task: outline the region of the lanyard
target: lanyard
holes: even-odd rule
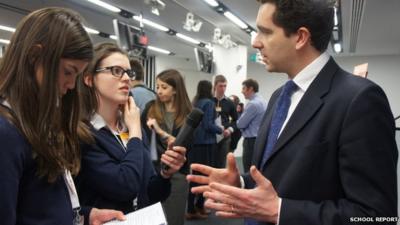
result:
[[[71,203],[74,216],[73,220],[73,224],[76,225],[83,225],[84,223],[83,215],[82,217],[80,214],[80,207],[79,200],[75,186],[71,174],[69,170],[65,170],[63,177],[69,193]]]

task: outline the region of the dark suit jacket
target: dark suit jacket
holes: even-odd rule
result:
[[[282,200],[279,225],[285,225],[302,224],[306,225],[335,224],[351,224],[350,217],[397,216],[397,184],[396,167],[398,154],[395,139],[395,129],[393,117],[386,96],[381,88],[369,80],[354,76],[342,70],[331,58],[312,83],[300,101],[280,136],[273,150],[273,154],[267,161],[264,167],[260,169],[264,176],[270,180]],[[253,159],[253,164],[259,166],[262,157],[269,127],[278,96],[282,88],[273,93],[257,137]],[[254,182],[249,176],[244,175],[246,187],[250,188],[254,186]]]

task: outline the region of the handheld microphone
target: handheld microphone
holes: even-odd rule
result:
[[[195,129],[197,128],[201,121],[203,117],[203,111],[197,108],[194,108],[189,114],[187,117],[185,122],[181,128],[175,140],[174,145],[175,146],[182,146],[186,147],[191,139],[190,137],[193,135]],[[169,166],[163,164],[162,169],[165,171],[169,169]]]

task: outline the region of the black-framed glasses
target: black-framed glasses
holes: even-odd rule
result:
[[[121,79],[125,72],[128,75],[131,80],[134,80],[135,78],[136,73],[132,69],[128,69],[126,70],[119,66],[110,66],[102,68],[98,68],[97,67],[96,72],[100,72],[108,70],[110,70],[112,75]]]

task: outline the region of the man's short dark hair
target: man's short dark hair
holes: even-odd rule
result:
[[[257,81],[253,79],[249,78],[242,82],[242,85],[246,86],[248,88],[252,87],[254,92],[257,93],[259,89],[259,86]]]
[[[296,33],[300,27],[305,27],[311,32],[311,43],[318,51],[322,52],[326,50],[330,41],[334,24],[334,7],[335,1],[331,0],[257,0],[263,4],[266,3],[270,3],[276,5],[276,10],[273,16],[273,22],[284,29],[286,36]]]
[[[144,69],[142,65],[141,61],[140,61],[136,59],[130,59],[130,65],[132,70],[136,73],[135,80],[143,81],[144,77]]]

